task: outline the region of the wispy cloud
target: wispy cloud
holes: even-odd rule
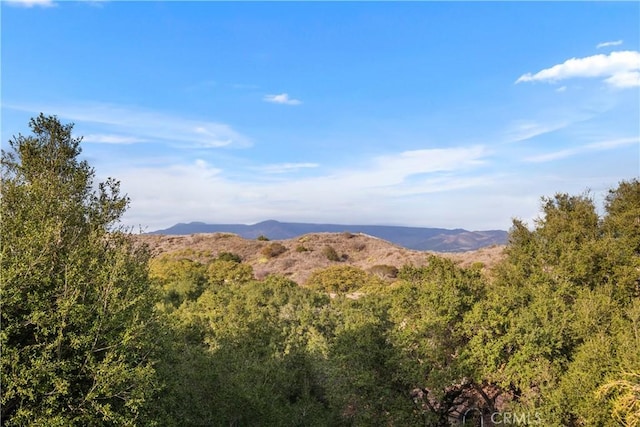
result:
[[[254,84],[236,83],[232,83],[231,86],[233,89],[246,90],[255,89],[259,89],[259,86]]]
[[[263,99],[264,101],[272,103],[290,105],[298,105],[302,103],[300,100],[289,98],[289,96],[286,92],[281,94],[271,95],[266,95]]]
[[[569,157],[576,155],[590,152],[610,150],[623,146],[640,143],[640,137],[631,137],[629,138],[622,138],[602,141],[588,144],[578,147],[566,149],[531,157],[525,159],[526,162],[539,163],[557,160]]]
[[[269,174],[279,174],[297,171],[297,170],[315,168],[319,167],[319,164],[315,163],[305,162],[299,163],[283,163],[266,165],[256,169],[260,171]]]
[[[404,151],[359,161],[359,166],[328,171],[317,168],[315,175],[276,181],[268,178],[275,169],[266,168],[257,173],[255,169],[240,180],[232,170],[233,179],[217,166],[203,160],[171,166],[136,168],[110,172],[123,181],[124,189],[134,201],[128,220],[130,224],[146,224],[153,230],[187,220],[227,221],[231,218],[238,222],[248,223],[274,217],[279,219],[345,221],[355,218],[359,221],[385,222],[385,212],[391,209],[397,210],[399,216],[406,219],[402,222],[427,223],[436,219],[423,219],[424,212],[437,212],[433,200],[440,194],[490,185],[491,179],[475,172],[478,166],[484,165],[488,153],[483,146],[472,146]],[[316,168],[316,163],[285,163],[278,166],[283,170],[300,167]]]
[[[505,133],[506,141],[509,142],[519,142],[531,139],[538,136],[556,131],[566,127],[571,123],[568,121],[561,121],[546,123],[542,123],[537,121],[527,120],[518,120],[511,125]]]
[[[102,144],[133,144],[138,143],[147,142],[147,140],[135,137],[129,136],[109,134],[89,134],[83,136],[83,142],[95,143]]]
[[[610,41],[604,42],[597,44],[596,48],[601,48],[614,46],[618,46],[623,44],[623,40],[618,40],[614,41]]]
[[[136,107],[97,103],[75,103],[71,105],[8,105],[4,107],[18,110],[32,112],[52,112],[60,117],[76,122],[76,129],[86,133],[88,129],[90,134],[97,135],[97,142],[108,143],[109,137],[114,144],[114,135],[126,136],[131,141],[162,141],[169,144],[185,148],[247,147],[251,145],[251,140],[224,123],[186,118],[161,112],[152,111]]]
[[[482,164],[486,155],[486,149],[480,145],[469,147],[438,148],[404,151],[396,154],[381,156],[374,159],[374,168],[365,174],[370,185],[386,185],[400,183],[410,176],[416,175],[465,169]]]
[[[3,0],[7,5],[21,7],[29,8],[38,7],[53,7],[57,4],[52,0]]]
[[[611,86],[618,88],[627,88],[640,86],[640,51],[615,51],[607,55],[602,54],[581,58],[572,58],[562,63],[540,71],[534,74],[528,73],[521,76],[517,79],[516,83],[541,81],[554,82],[572,78],[605,78],[604,81]]]
[[[94,7],[100,8],[104,7],[105,4],[111,1],[112,0],[79,0],[86,3]]]

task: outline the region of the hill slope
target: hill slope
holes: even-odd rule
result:
[[[363,234],[345,233],[313,233],[290,239],[274,241],[263,241],[243,238],[237,235],[226,233],[211,233],[213,234],[171,235],[155,235],[149,234],[136,236],[149,246],[153,255],[157,256],[188,252],[188,257],[194,259],[201,258],[201,262],[214,257],[223,252],[231,252],[239,255],[244,263],[250,264],[253,268],[256,278],[260,279],[270,274],[279,274],[287,276],[302,285],[314,270],[332,265],[351,265],[367,270],[377,265],[387,265],[399,268],[406,264],[421,266],[426,264],[428,252],[407,249],[384,240]],[[475,262],[482,262],[487,268],[495,265],[502,257],[503,246],[493,246],[474,251],[459,253],[442,253],[438,254],[455,260],[463,266],[467,266]],[[270,257],[264,255],[265,248],[274,244],[279,244],[285,247],[284,252],[276,256]],[[338,262],[329,260],[324,252],[326,247],[332,247],[342,260]]]
[[[320,224],[302,223],[289,223],[270,220],[251,225],[237,224],[206,224],[201,222],[183,223],[177,224],[167,229],[155,231],[149,234],[176,235],[184,235],[202,233],[232,233],[247,239],[254,239],[261,235],[266,236],[271,239],[289,239],[312,233],[339,233],[344,232],[361,233],[383,239],[405,248],[417,250],[427,250],[443,252],[457,252],[473,250],[488,246],[505,244],[507,240],[507,232],[500,230],[476,231],[469,231],[461,229],[451,229],[395,226]]]

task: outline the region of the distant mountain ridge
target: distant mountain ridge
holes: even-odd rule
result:
[[[443,252],[458,252],[474,250],[487,246],[507,244],[508,232],[501,230],[469,231],[462,229],[453,229],[372,225],[347,225],[279,222],[274,220],[268,220],[253,225],[237,224],[207,224],[202,222],[180,223],[166,229],[154,231],[147,234],[176,235],[185,235],[203,233],[232,233],[247,239],[254,239],[262,235],[274,240],[281,240],[294,238],[308,233],[339,233],[343,232],[360,233],[383,239],[408,249]]]

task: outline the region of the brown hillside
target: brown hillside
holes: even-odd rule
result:
[[[240,256],[244,262],[252,265],[256,277],[260,279],[270,274],[279,274],[284,275],[301,284],[305,282],[313,270],[333,265],[340,264],[352,265],[367,270],[376,265],[388,265],[399,268],[407,264],[418,266],[424,265],[429,252],[410,250],[393,244],[387,241],[363,234],[339,233],[320,233],[308,234],[294,239],[266,241],[244,239],[234,234],[224,233],[173,235],[141,235],[136,238],[149,245],[153,256],[188,251],[191,257],[206,260],[215,257],[222,252],[231,252]],[[489,269],[503,257],[503,246],[493,246],[473,251],[458,253],[433,253],[452,259],[463,266],[468,266],[475,262],[481,262]],[[327,252],[329,247],[334,249],[339,261],[328,260]],[[284,252],[277,254],[284,247]]]

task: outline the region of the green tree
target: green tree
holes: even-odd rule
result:
[[[592,200],[587,195],[573,196],[559,194],[552,198],[543,198],[541,216],[530,231],[521,221],[514,221],[505,261],[495,270],[485,298],[477,302],[465,318],[464,327],[469,340],[461,356],[474,373],[474,378],[496,384],[511,401],[511,410],[537,411],[547,425],[615,425],[615,403],[599,401],[596,391],[607,381],[614,381],[624,372],[636,372],[640,364],[640,358],[637,326],[640,322],[640,305],[638,301],[639,255],[637,251],[640,217],[640,184],[635,180],[621,183],[619,187],[610,191],[605,204],[606,216],[599,218]]]
[[[2,377],[2,425],[133,425],[144,422],[145,405],[155,386],[156,379],[150,356],[154,348],[151,339],[155,326],[152,295],[147,274],[147,251],[134,246],[119,221],[128,204],[128,199],[119,194],[119,182],[110,179],[94,188],[94,171],[86,161],[79,160],[81,138],[72,137],[73,124],[62,125],[56,117],[40,115],[30,121],[31,135],[14,137],[9,142],[10,150],[2,151],[0,261],[1,282],[0,299],[2,303],[0,343],[2,350],[0,361]]]
[[[618,187],[609,191],[605,201],[605,209],[607,214],[603,221],[602,228],[605,234],[606,249],[602,251],[602,256],[611,267],[608,273],[609,282],[616,286],[617,298],[628,301],[632,298],[640,297],[640,183],[638,179],[633,180],[621,182]]]

